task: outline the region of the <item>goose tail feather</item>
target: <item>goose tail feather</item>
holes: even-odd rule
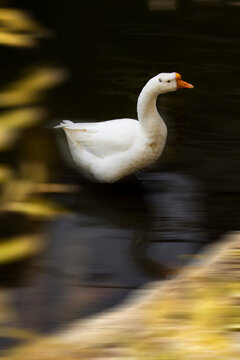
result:
[[[60,124],[54,127],[55,128],[62,128],[70,126],[74,124],[72,121],[68,120],[63,120]]]

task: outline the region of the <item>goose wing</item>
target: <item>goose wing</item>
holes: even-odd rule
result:
[[[68,137],[80,147],[78,148],[83,148],[96,157],[103,158],[120,152],[127,151],[133,144],[140,135],[140,128],[138,120],[128,119],[118,119],[96,123],[73,123],[69,121],[65,121],[61,123],[60,127],[63,127]]]

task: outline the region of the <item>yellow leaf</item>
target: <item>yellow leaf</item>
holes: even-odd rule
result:
[[[8,111],[4,113],[0,116],[0,151],[8,150],[12,147],[20,135],[20,129],[29,127],[37,123],[44,118],[45,112],[40,108],[27,108],[21,109],[16,110]]]
[[[0,31],[0,44],[9,46],[24,47],[28,47],[35,46],[36,44],[36,40],[33,36],[29,35],[25,35],[16,33],[6,32]]]
[[[38,101],[40,98],[40,94],[41,92],[57,85],[63,81],[66,77],[66,73],[62,69],[58,69],[47,67],[40,67],[30,72],[26,75],[18,80],[8,85],[5,89],[0,92],[0,107],[8,106],[6,107],[28,104]]]
[[[45,32],[44,28],[38,23],[29,16],[26,12],[16,9],[0,8],[0,44],[8,46],[24,47],[28,47],[35,46],[37,43],[36,32]]]
[[[42,108],[36,107],[29,107],[27,108],[19,109],[15,110],[11,110],[3,113],[0,117],[0,131],[4,129],[9,130],[14,129],[25,128],[33,125],[37,123],[45,116],[45,112]]]
[[[15,90],[32,91],[36,91],[43,90],[52,86],[54,86],[60,82],[62,80],[65,73],[62,69],[47,67],[40,67],[30,71],[23,77],[19,79],[13,83],[7,86],[6,90]]]
[[[10,92],[0,92],[0,106],[3,107],[21,106],[35,103],[40,100],[40,96],[35,93],[26,92],[18,91],[12,91]]]
[[[61,215],[67,212],[63,209],[55,205],[48,202],[45,202],[41,200],[35,200],[37,201],[21,202],[11,202],[7,203],[2,206],[2,210],[6,211],[15,212],[19,212],[29,216],[35,217],[40,219],[51,218],[58,216],[56,215]]]
[[[1,24],[6,26],[12,29],[21,31],[32,30],[36,31],[37,30],[43,29],[43,28],[39,23],[34,20],[25,12],[21,10],[12,8],[0,8],[0,20]]]
[[[31,234],[33,235],[25,235],[12,238],[6,239],[0,243],[0,264],[3,264],[15,261],[34,255],[40,251],[43,247],[43,240],[37,235]]]

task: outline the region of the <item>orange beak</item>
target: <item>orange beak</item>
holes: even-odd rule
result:
[[[177,73],[176,74],[176,79],[177,85],[177,89],[184,88],[194,88],[194,86],[193,85],[186,82],[182,80],[181,79],[181,75]]]

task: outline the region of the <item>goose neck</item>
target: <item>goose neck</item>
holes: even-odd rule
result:
[[[137,107],[138,119],[143,130],[148,136],[153,136],[155,135],[164,128],[166,127],[161,117],[158,112],[156,105],[157,98],[159,94],[154,92],[151,88],[145,86],[141,92],[138,99]]]

